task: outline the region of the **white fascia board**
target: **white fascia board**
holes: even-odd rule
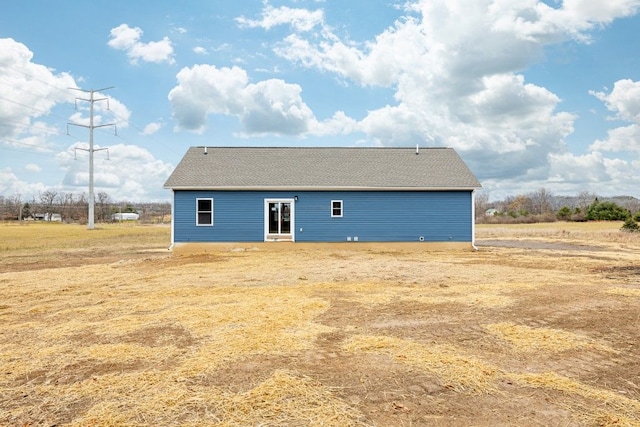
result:
[[[368,187],[346,186],[320,187],[322,186],[183,186],[176,186],[174,187],[164,187],[177,191],[183,190],[198,191],[291,191],[474,191],[477,187]]]

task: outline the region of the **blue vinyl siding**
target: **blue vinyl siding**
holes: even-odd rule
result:
[[[237,242],[264,241],[264,202],[261,193],[251,192],[184,191],[174,191],[174,237],[176,242]],[[196,226],[196,215],[195,211],[197,198],[214,198],[213,227],[202,227]]]
[[[336,192],[268,192],[246,191],[174,191],[174,229],[176,242],[203,242],[207,241],[226,242],[264,241],[264,199],[289,199],[298,196],[295,206],[295,240],[299,242],[339,242],[357,237],[358,241],[419,241],[421,236],[428,242],[472,242],[472,197],[470,191],[406,192],[360,191]],[[196,227],[195,222],[196,198],[214,198],[214,227]],[[343,200],[343,217],[331,217],[331,200]]]

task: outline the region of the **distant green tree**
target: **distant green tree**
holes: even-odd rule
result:
[[[610,221],[625,220],[630,217],[630,212],[622,207],[613,202],[600,202],[596,199],[588,209],[587,212],[587,220],[605,220]]]
[[[31,207],[29,203],[28,202],[23,205],[22,214],[22,219],[27,218],[31,216]]]
[[[558,210],[559,211],[555,214],[558,219],[566,221],[570,219],[572,213],[571,209],[567,206],[565,206]]]

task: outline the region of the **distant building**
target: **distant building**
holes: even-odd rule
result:
[[[113,213],[111,217],[112,221],[128,221],[139,220],[139,213],[125,212],[123,213]]]
[[[60,214],[54,213],[36,213],[32,215],[32,216],[34,220],[39,221],[58,222],[62,222],[62,218]]]

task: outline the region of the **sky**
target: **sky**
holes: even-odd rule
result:
[[[89,194],[90,108],[93,104],[94,193],[105,192],[113,201],[168,202],[172,194],[162,186],[189,146],[236,146],[453,147],[479,179],[490,201],[544,189],[554,195],[575,195],[588,192],[603,196],[640,195],[640,0],[246,0],[233,2],[218,0],[92,0],[4,0],[0,20],[0,196],[30,201],[46,191]]]

